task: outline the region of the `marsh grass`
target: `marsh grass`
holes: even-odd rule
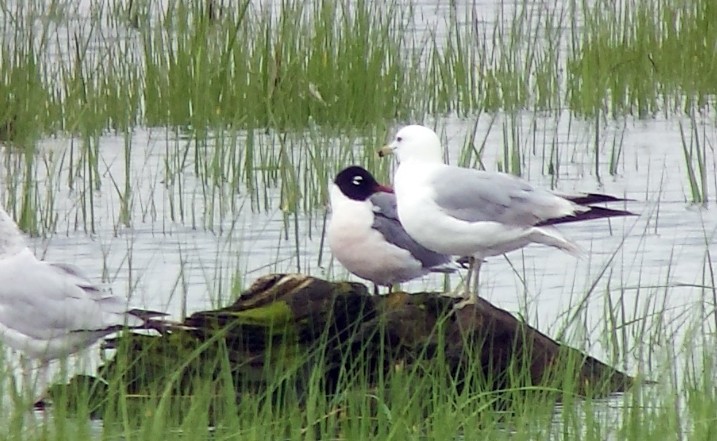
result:
[[[707,0],[693,2],[626,0],[617,3],[572,1],[562,4],[500,3],[493,17],[479,9],[451,4],[442,23],[421,29],[415,6],[397,1],[382,3],[363,1],[286,1],[278,9],[245,1],[229,4],[182,1],[160,5],[145,1],[99,2],[84,12],[60,0],[51,2],[51,14],[39,14],[40,2],[4,4],[0,25],[4,34],[0,79],[0,140],[27,154],[23,184],[12,185],[24,230],[42,235],[50,225],[54,198],[36,189],[30,179],[42,158],[36,158],[38,140],[50,134],[69,133],[75,150],[70,153],[68,187],[79,190],[82,228],[94,233],[95,193],[103,183],[99,147],[103,134],[125,134],[125,164],[132,155],[131,133],[139,127],[161,127],[181,140],[167,143],[165,165],[171,219],[211,229],[236,208],[236,195],[250,193],[252,209],[272,209],[273,191],[278,188],[288,230],[299,211],[307,213],[326,202],[326,181],[346,163],[360,163],[384,177],[387,169],[368,149],[357,153],[353,143],[364,139],[364,145],[381,145],[394,122],[419,121],[440,113],[477,118],[484,112],[506,112],[518,119],[526,110],[559,117],[566,105],[571,115],[595,120],[595,176],[616,175],[623,144],[601,145],[600,128],[607,116],[694,113],[710,106],[712,93],[709,48],[714,35],[707,23],[714,11]],[[515,121],[503,124],[504,150],[497,168],[521,176],[534,143]],[[125,167],[125,177],[114,175],[109,183],[122,205],[117,223],[130,226],[134,217],[131,168]],[[694,156],[687,149],[685,159],[693,201],[707,200],[706,154]],[[192,188],[184,177],[192,170],[201,186],[202,206],[179,196]],[[543,170],[558,179],[560,175],[559,153],[555,145]],[[467,142],[461,160],[485,167],[473,142]],[[609,170],[600,169],[600,154],[609,149]]]
[[[384,143],[395,122],[427,120],[441,113],[476,118],[473,133],[466,136],[459,163],[525,175],[534,152],[544,150],[542,169],[555,185],[573,156],[554,133],[537,140],[535,126],[525,130],[521,117],[526,111],[552,116],[567,110],[572,118],[594,121],[595,132],[584,147],[594,159],[594,175],[604,177],[599,158],[609,152],[609,174],[616,175],[628,148],[617,135],[605,141],[601,128],[609,117],[688,114],[692,121],[680,128],[691,202],[708,201],[710,138],[694,116],[712,107],[715,90],[715,11],[710,0],[570,1],[557,7],[528,1],[500,5],[497,17],[484,17],[479,10],[453,9],[439,28],[415,29],[415,6],[397,2],[288,0],[279,9],[257,6],[257,2],[171,2],[165,10],[146,0],[97,2],[89,14],[64,1],[2,2],[0,77],[0,140],[3,150],[3,202],[29,234],[53,233],[58,222],[58,200],[69,194],[68,228],[98,233],[98,199],[110,192],[120,200],[114,234],[137,222],[169,221],[225,235],[242,226],[221,222],[245,210],[280,210],[300,270],[306,230],[299,221],[302,211],[310,217],[327,202],[326,185],[337,170],[351,163],[363,164],[388,183],[389,163],[377,161],[374,148]],[[715,432],[714,344],[715,302],[714,267],[706,233],[707,255],[703,267],[702,311],[690,322],[688,312],[670,320],[668,299],[675,294],[668,270],[662,288],[639,287],[634,310],[616,270],[604,272],[610,280],[605,293],[574,283],[570,309],[555,326],[564,340],[591,348],[591,331],[610,360],[629,369],[626,353],[641,361],[636,368],[661,382],[657,387],[644,386],[608,400],[577,396],[578,386],[557,378],[554,387],[539,389],[528,386],[523,368],[518,366],[499,394],[480,387],[491,381],[472,369],[468,377],[474,387],[460,388],[446,379],[446,366],[438,362],[395,371],[372,388],[360,367],[342,374],[338,392],[326,397],[320,360],[306,372],[278,369],[267,392],[255,392],[236,402],[225,352],[220,351],[207,363],[222,373],[215,381],[196,375],[193,398],[178,398],[172,382],[143,396],[124,394],[119,378],[109,382],[111,404],[100,436],[86,420],[96,413],[88,390],[74,406],[80,416],[64,413],[70,406],[60,396],[48,423],[18,407],[0,414],[0,435],[9,439],[159,439],[169,436],[187,439],[327,439],[444,439],[478,437],[489,439],[711,439]],[[130,165],[142,149],[132,134],[156,126],[163,137],[161,167],[154,180],[137,189],[137,169]],[[240,290],[239,263],[206,271],[207,286],[218,304]],[[119,133],[123,171],[113,173],[100,145]],[[505,141],[496,164],[483,163],[490,131],[501,132]],[[604,294],[601,324],[588,323],[587,303]],[[67,150],[40,149],[41,138],[69,135]],[[4,397],[11,372],[0,362],[0,397]],[[299,374],[308,379],[301,394],[288,386]],[[186,294],[183,269],[170,295]],[[689,327],[692,339],[676,342],[677,328]],[[478,133],[478,120],[488,114],[489,130]],[[139,281],[130,273],[128,291],[134,291]],[[554,413],[556,388],[562,400]],[[189,355],[188,362],[203,356],[201,351]],[[493,125],[503,111],[509,117]]]
[[[144,81],[144,101],[149,104],[146,114],[149,125],[190,125],[195,128],[230,124],[237,127],[274,127],[280,129],[302,128],[311,123],[333,126],[363,125],[396,115],[396,105],[406,93],[401,88],[411,67],[399,62],[403,49],[398,38],[404,27],[404,13],[393,3],[382,5],[371,2],[323,2],[285,2],[279,10],[242,1],[235,9],[228,9],[218,22],[209,20],[201,7],[181,2],[166,12],[162,20],[168,25],[140,28],[146,73]]]
[[[315,352],[287,354],[292,345],[279,345],[268,353],[276,352],[275,364],[265,363],[262,375],[273,380],[265,387],[256,388],[250,377],[246,383],[234,377],[227,360],[232,351],[217,339],[212,338],[195,349],[182,349],[182,342],[176,342],[183,363],[165,366],[144,358],[117,358],[119,365],[107,379],[107,384],[75,389],[63,389],[56,395],[50,422],[35,421],[42,433],[61,439],[94,439],[87,418],[102,415],[104,435],[148,439],[172,433],[183,439],[209,439],[221,434],[253,439],[295,439],[340,437],[346,439],[412,439],[426,437],[447,439],[478,434],[507,440],[516,432],[533,438],[550,432],[556,399],[563,399],[563,412],[576,402],[582,386],[569,381],[581,360],[563,359],[565,368],[549,383],[555,386],[530,386],[529,366],[514,365],[504,379],[486,376],[478,359],[469,357],[462,366],[464,382],[455,382],[437,341],[438,355],[430,361],[394,365],[384,374],[369,376],[369,363],[388,363],[388,353],[345,352],[340,360],[328,360],[320,344]],[[139,370],[147,373],[146,379],[125,376],[125,372],[138,372],[135,363],[148,363]],[[337,381],[328,391],[326,377],[337,364],[348,368],[329,374]],[[97,393],[108,397],[102,407],[96,407]],[[141,387],[136,393],[127,393],[128,384]],[[8,435],[17,434],[13,425],[5,426]],[[160,364],[165,355],[155,349]],[[15,424],[24,427],[21,414]],[[151,377],[165,371],[167,377]],[[235,387],[243,392],[238,398],[235,394]],[[503,385],[499,390],[494,390],[496,384]]]
[[[38,3],[6,5],[2,15],[2,32],[12,37],[4,40],[0,68],[0,137],[24,145],[40,136],[59,131],[93,137],[110,130],[126,130],[138,125],[190,127],[199,133],[222,127],[296,130],[312,124],[336,128],[366,128],[392,119],[420,119],[431,113],[473,114],[477,110],[513,112],[523,110],[556,112],[567,106],[579,115],[603,114],[649,116],[711,105],[715,71],[710,55],[716,33],[706,24],[715,16],[709,0],[652,2],[637,0],[585,2],[575,0],[551,6],[529,2],[499,3],[495,17],[486,17],[481,9],[450,6],[446,19],[435,28],[415,30],[415,7],[408,2],[330,1],[287,1],[278,9],[245,1],[225,5],[188,1],[171,2],[164,8],[145,2],[98,2],[79,20],[69,20],[70,12],[36,22]],[[54,10],[71,11],[58,0]]]
[[[660,386],[639,384],[627,393],[602,399],[572,380],[581,359],[563,358],[555,378],[542,387],[530,386],[529,366],[514,365],[503,379],[484,375],[480,361],[469,356],[463,365],[464,382],[455,382],[437,340],[438,354],[430,361],[393,365],[385,375],[368,378],[367,359],[353,352],[344,354],[339,364],[352,368],[339,371],[330,393],[326,388],[327,368],[331,366],[320,346],[312,353],[295,352],[291,357],[286,351],[290,346],[278,345],[276,363],[266,363],[262,375],[273,380],[259,389],[250,377],[238,382],[227,359],[232,351],[218,339],[209,339],[205,344],[185,352],[182,363],[165,366],[152,362],[145,367],[147,379],[127,377],[124,372],[138,372],[134,365],[145,358],[119,358],[119,367],[106,379],[108,384],[61,390],[47,416],[18,410],[1,414],[2,432],[7,439],[63,439],[90,440],[100,436],[151,440],[170,434],[180,439],[212,439],[238,436],[248,439],[451,439],[469,436],[494,439],[566,439],[607,440],[678,439],[685,435],[693,439],[709,439],[714,430],[717,404],[713,381],[714,351],[683,348],[668,342],[652,356],[660,357],[661,368],[650,375],[660,381]],[[127,383],[141,381],[143,389],[127,394]],[[150,379],[161,371],[169,377],[159,382]],[[706,338],[699,324],[693,323],[695,334]],[[103,416],[101,427],[89,418]],[[380,364],[386,355],[372,353]],[[680,377],[670,377],[674,371],[685,372]],[[3,373],[3,385],[7,385],[8,372]],[[98,408],[100,395],[108,399]],[[662,331],[651,327],[653,337]],[[237,398],[235,387],[243,391]]]
[[[93,135],[110,130],[126,130],[140,123],[151,126],[186,126],[205,133],[209,127],[272,127],[280,129],[302,128],[311,123],[339,127],[364,126],[402,114],[408,115],[419,93],[410,87],[418,78],[402,57],[407,51],[402,42],[408,11],[396,3],[380,4],[372,2],[283,2],[281,8],[257,5],[247,1],[221,6],[221,14],[210,13],[203,2],[170,2],[163,11],[145,2],[134,2],[126,9],[118,3],[98,2],[81,21],[44,20],[39,31],[34,20],[40,4],[5,6],[1,31],[13,37],[4,41],[0,72],[0,97],[4,105],[0,118],[1,138],[25,144],[25,137],[62,130],[74,134]]]
[[[690,201],[695,204],[706,204],[709,199],[708,193],[709,189],[709,184],[708,172],[709,166],[707,152],[708,147],[707,142],[706,129],[703,125],[698,123],[694,115],[689,122],[689,126],[687,129],[680,123],[680,132],[686,172],[689,184],[690,196]]]
[[[572,9],[583,18],[573,22],[571,50],[568,56],[567,100],[571,108],[577,112],[589,115],[600,113],[646,117],[660,113],[667,114],[683,111],[690,115],[692,108],[709,109],[714,103],[716,66],[711,54],[717,40],[717,33],[711,23],[716,15],[713,3],[707,0],[687,2],[669,0],[657,2],[635,0],[586,2],[578,0],[572,2]]]

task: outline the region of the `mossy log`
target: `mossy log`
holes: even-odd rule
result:
[[[111,342],[117,353],[99,369],[98,376],[107,382],[88,376],[77,376],[67,385],[56,385],[51,390],[51,396],[71,396],[78,386],[90,388],[94,401],[101,402],[110,389],[119,387],[123,396],[191,396],[200,380],[211,382],[214,394],[226,394],[227,383],[239,400],[246,394],[265,393],[281,382],[300,398],[310,386],[312,370],[320,369],[321,389],[326,395],[348,386],[353,373],[363,372],[363,386],[388,377],[395,371],[412,369],[420,363],[422,375],[431,374],[431,366],[451,377],[450,383],[464,388],[466,374],[483,380],[480,385],[482,391],[516,387],[515,378],[521,379],[521,386],[543,386],[554,390],[571,383],[570,393],[601,395],[623,391],[633,383],[633,378],[579,351],[560,344],[501,309],[482,299],[477,304],[455,309],[456,299],[429,292],[412,294],[397,292],[384,296],[372,296],[363,284],[348,282],[333,282],[298,274],[278,274],[261,277],[229,307],[194,313],[178,327],[159,336],[126,333]]]

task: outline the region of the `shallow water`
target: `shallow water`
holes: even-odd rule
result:
[[[564,322],[559,318],[597,283],[589,298],[588,320],[598,326],[604,315],[606,287],[610,282],[610,294],[636,309],[627,315],[643,313],[639,302],[650,302],[669,289],[666,307],[688,308],[703,300],[701,271],[707,250],[715,251],[717,219],[709,209],[690,204],[678,125],[674,120],[639,121],[605,129],[603,137],[623,136],[623,151],[617,176],[610,176],[603,164],[601,180],[595,176],[591,124],[565,118],[558,120],[529,115],[515,125],[529,140],[523,147],[523,176],[537,186],[552,187],[559,192],[603,192],[634,199],[624,206],[640,217],[564,225],[559,228],[585,248],[581,259],[539,245],[487,261],[482,278],[482,295],[503,308],[522,312],[547,329]],[[101,190],[94,193],[94,234],[74,226],[82,210],[77,191],[56,190],[57,233],[48,239],[33,239],[34,248],[48,259],[73,262],[97,280],[105,273],[116,293],[130,293],[133,306],[166,310],[178,316],[184,308],[188,313],[215,305],[220,295],[226,302],[235,273],[244,287],[262,274],[297,270],[324,277],[345,277],[345,271],[329,262],[329,249],[323,249],[323,263],[319,259],[324,210],[298,214],[299,250],[298,255],[292,214],[287,228],[277,200],[269,210],[253,210],[244,190],[222,196],[225,205],[233,202],[236,209],[205,221],[204,186],[188,167],[182,175],[185,219],[172,221],[168,199],[181,197],[163,186],[166,133],[137,131],[132,138],[131,182],[135,199],[131,227],[119,225],[120,200],[111,181],[124,188],[124,139],[107,135],[99,141]],[[475,121],[449,118],[436,122],[454,161]],[[483,157],[485,168],[495,170],[502,157],[504,142],[502,123],[513,124],[509,118],[496,114]],[[545,143],[559,145],[560,176],[548,176],[542,150]],[[428,276],[405,285],[406,290],[441,289],[442,276]],[[70,141],[53,139],[44,141],[42,150],[60,157]],[[487,116],[480,120],[477,142],[481,142],[490,121]],[[41,182],[61,182],[67,179],[67,164],[52,179]],[[269,197],[278,198],[279,188],[268,188]],[[609,152],[600,153],[600,162],[607,162]],[[604,266],[613,274],[598,275]]]
[[[628,118],[601,124],[595,155],[595,122],[574,119],[565,111],[560,116],[525,113],[521,115],[481,115],[474,144],[479,145],[486,139],[482,162],[487,170],[496,170],[504,162],[504,147],[518,143],[523,176],[537,186],[550,187],[562,192],[603,192],[634,199],[624,205],[639,217],[561,226],[562,230],[586,250],[581,260],[546,247],[535,246],[487,261],[482,273],[481,295],[500,307],[523,314],[530,323],[632,373],[648,371],[659,361],[643,357],[662,342],[642,339],[658,326],[663,340],[681,341],[701,316],[710,330],[715,306],[709,293],[715,288],[706,273],[706,253],[717,253],[717,217],[710,206],[692,205],[679,125],[690,135],[690,120],[679,117],[640,120]],[[87,189],[88,170],[77,169],[79,140],[53,138],[42,141],[36,160],[37,193],[43,201],[52,195],[57,218],[56,233],[47,238],[32,238],[31,243],[39,256],[78,265],[94,280],[107,282],[115,293],[129,296],[132,307],[165,310],[176,317],[231,301],[233,283],[244,288],[263,273],[298,271],[329,278],[353,278],[331,261],[328,249],[321,250],[324,210],[320,208],[295,215],[281,211],[281,186],[274,182],[253,192],[243,186],[207,185],[196,171],[193,155],[175,171],[167,172],[168,163],[173,164],[192,140],[181,134],[163,129],[136,129],[128,142],[123,136],[107,135],[98,140],[100,190]],[[450,116],[431,122],[444,139],[453,164],[477,121]],[[717,191],[714,145],[717,141],[712,115],[698,121],[701,144],[707,146],[708,196],[714,202]],[[416,33],[430,28],[450,11],[449,2],[420,2]],[[130,226],[121,225],[121,200],[116,189],[124,189],[126,176],[125,149],[131,144],[129,171],[133,200]],[[246,133],[220,133],[206,142],[207,155],[223,142],[236,145],[239,152],[244,150]],[[433,275],[404,285],[407,290],[440,290],[443,277]],[[498,8],[495,1],[475,3],[488,30]],[[621,150],[615,175],[608,173],[614,144]],[[269,150],[275,148],[275,139],[268,134],[255,142]],[[92,194],[93,224],[82,215]],[[19,154],[8,148],[0,149],[4,161],[11,161]],[[605,338],[617,324],[619,348]],[[289,138],[288,150],[305,148],[300,140]],[[14,174],[4,167],[0,179],[7,184]],[[614,308],[615,324],[605,320],[607,307]],[[358,152],[378,147],[357,142]],[[329,174],[349,164],[330,165]],[[548,174],[550,157],[557,174]],[[269,200],[268,208],[251,197]],[[69,178],[76,175],[73,188],[68,187]],[[328,147],[343,141],[327,139]],[[455,286],[460,276],[454,274],[451,285]],[[80,8],[78,13],[77,20],[88,10]],[[181,201],[185,215],[178,214]]]

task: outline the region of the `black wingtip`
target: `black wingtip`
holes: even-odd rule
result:
[[[578,205],[590,205],[600,203],[618,202],[622,202],[635,201],[632,199],[626,198],[622,198],[604,194],[596,193],[584,193],[586,194],[562,196],[563,198],[568,200]]]
[[[453,268],[445,266],[439,266],[437,267],[433,267],[429,269],[429,272],[433,273],[446,274],[451,274],[457,271],[457,268]]]
[[[615,217],[635,216],[638,214],[623,210],[619,210],[602,207],[589,206],[589,210],[568,216],[546,220],[537,224],[536,226],[545,226],[566,223],[599,219]]]
[[[169,315],[168,313],[150,310],[138,309],[132,309],[128,311],[127,310],[127,314],[132,315],[139,318],[143,320],[148,320],[159,317],[165,317]]]
[[[163,334],[175,330],[190,329],[190,327],[185,326],[181,323],[165,319],[170,315],[164,312],[141,309],[130,309],[127,313],[139,318],[143,321],[142,325],[128,328],[134,330],[153,330]]]

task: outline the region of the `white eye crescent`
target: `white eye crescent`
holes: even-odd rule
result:
[[[359,176],[355,176],[352,180],[352,184],[356,186],[358,186],[362,184],[363,182],[363,177]]]

